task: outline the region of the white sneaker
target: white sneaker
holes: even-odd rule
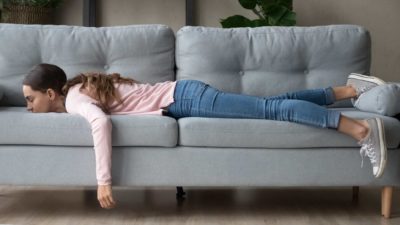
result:
[[[368,156],[371,162],[373,170],[373,175],[377,178],[382,175],[385,168],[387,151],[385,136],[384,128],[383,124],[382,119],[378,118],[373,118],[365,120],[368,122],[370,128],[368,133],[366,137],[358,142],[359,145],[361,145],[360,154],[362,158],[361,167],[363,167],[363,157]]]
[[[351,98],[351,101],[354,107],[355,102],[361,94],[373,88],[374,87],[385,84],[387,83],[381,79],[377,77],[359,74],[355,73],[351,73],[348,77],[347,84],[355,88],[356,89],[357,97],[353,98]]]

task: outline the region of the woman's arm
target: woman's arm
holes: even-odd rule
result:
[[[109,116],[104,113],[98,106],[90,102],[80,103],[80,107],[79,113],[84,117],[85,117],[90,124],[92,132],[94,146],[96,165],[96,176],[98,187],[98,199],[100,203],[103,208],[111,208],[115,206],[115,202],[112,197],[111,184],[111,167],[112,147],[111,140],[112,128],[112,124]]]
[[[111,159],[112,147],[111,143],[112,125],[109,116],[104,113],[99,107],[92,103],[86,102],[88,103],[81,103],[79,113],[90,123],[95,153],[96,163],[96,177],[98,185],[111,185]]]

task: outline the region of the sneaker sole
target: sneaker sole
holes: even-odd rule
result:
[[[386,159],[387,148],[385,140],[385,133],[383,124],[381,120],[377,118],[375,118],[376,121],[378,125],[379,135],[380,140],[381,158],[380,164],[379,168],[380,168],[375,176],[377,178],[378,178],[382,175],[386,165],[387,157]]]
[[[361,80],[377,84],[378,85],[383,85],[387,83],[381,79],[377,77],[364,75],[355,73],[351,73],[348,77],[348,79],[352,79]]]

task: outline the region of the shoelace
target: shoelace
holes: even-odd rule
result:
[[[373,166],[377,161],[377,157],[375,151],[373,151],[372,144],[373,143],[365,143],[367,144],[363,144],[360,150],[361,160],[362,158],[361,167],[363,167],[363,160],[365,156],[368,156]]]

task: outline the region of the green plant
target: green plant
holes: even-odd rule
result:
[[[240,15],[231,16],[225,19],[221,19],[220,22],[223,28],[240,27],[248,27],[271,26],[292,26],[296,25],[296,14],[293,10],[293,0],[238,0],[241,6],[246,9],[252,10],[258,17],[258,19],[252,20]]]

